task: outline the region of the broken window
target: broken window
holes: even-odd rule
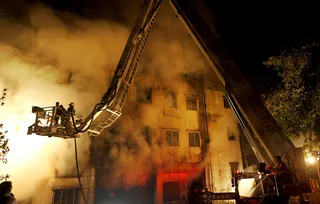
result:
[[[75,188],[73,189],[65,189],[53,190],[54,195],[53,204],[60,204],[64,203],[73,204],[77,204],[81,203],[79,201],[80,190],[79,188]]]
[[[198,132],[188,132],[189,143],[189,147],[200,147],[200,133]]]
[[[191,96],[192,97],[187,97],[186,100],[186,104],[187,110],[197,110],[197,97]]]
[[[225,96],[221,96],[223,97],[223,100],[224,108],[230,108],[230,105],[226,97]]]
[[[179,146],[179,133],[178,131],[170,130],[166,130],[166,139],[167,145],[172,146]]]
[[[168,92],[165,92],[165,98],[166,102],[170,108],[177,108],[177,97],[176,93],[170,91],[166,91]]]
[[[136,101],[140,103],[144,103],[151,104],[152,96],[152,88],[147,86],[139,85],[137,85],[136,88]]]
[[[145,126],[141,128],[141,133],[145,138],[145,139],[150,146],[152,143],[152,130],[149,126]]]

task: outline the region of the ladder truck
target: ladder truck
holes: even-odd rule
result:
[[[291,196],[299,196],[310,191],[310,186],[306,173],[303,152],[301,148],[296,148],[293,144],[284,134],[281,128],[265,107],[260,97],[256,94],[226,50],[222,40],[218,35],[211,21],[202,14],[213,12],[209,7],[197,6],[205,0],[169,0],[177,18],[181,20],[210,65],[224,86],[227,99],[239,122],[243,131],[259,162],[264,163],[270,166],[275,165],[275,156],[281,156],[288,165],[291,172],[290,182],[285,183],[273,182],[273,192],[265,192],[263,177],[255,180],[256,185],[248,195],[239,195],[238,189],[232,199],[239,201],[258,200],[263,203],[273,199],[287,200]],[[57,137],[66,139],[79,137],[81,133],[87,131],[89,136],[97,136],[110,126],[121,116],[123,107],[132,81],[150,34],[153,28],[162,0],[144,0],[139,14],[123,51],[109,87],[98,104],[94,107],[92,112],[83,121],[67,112],[67,120],[63,125],[55,123],[58,107],[32,107],[32,112],[36,115],[35,122],[28,130],[28,134],[34,134],[42,136]],[[233,173],[236,189],[241,187],[241,182],[251,176],[241,179],[237,173]],[[220,196],[214,193],[209,196],[213,199]]]

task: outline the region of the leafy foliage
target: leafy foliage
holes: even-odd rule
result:
[[[2,123],[0,121],[0,162],[4,163],[5,164],[7,163],[7,159],[6,157],[10,149],[9,148],[8,143],[8,139],[6,137],[7,131],[5,131]],[[6,93],[7,89],[3,89],[2,95],[0,99],[0,102],[1,106],[5,105]],[[3,180],[5,180],[9,178],[9,175],[0,175],[0,181]]]
[[[297,137],[303,135],[307,136],[312,135],[316,137],[308,145],[312,145],[312,149],[319,147],[320,141],[320,133],[319,129],[320,115],[320,71],[319,62],[315,56],[319,53],[319,48],[317,44],[314,44],[306,46],[302,46],[298,49],[293,49],[282,52],[280,56],[270,57],[264,64],[268,67],[276,70],[282,81],[278,88],[271,91],[262,97],[268,109],[282,127],[286,135],[290,137]],[[311,138],[307,137],[308,142]]]

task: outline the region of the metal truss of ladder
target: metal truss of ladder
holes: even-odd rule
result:
[[[127,71],[125,75],[121,80],[119,88],[117,91],[115,99],[115,103],[105,110],[99,114],[97,118],[96,118],[88,131],[90,136],[97,136],[105,129],[111,126],[121,115],[123,106],[127,97],[131,83],[135,74],[137,67],[141,58],[148,38],[151,32],[154,25],[159,7],[157,7],[153,12],[153,14],[150,19],[146,25],[141,31],[139,35],[135,39],[135,49],[132,48],[133,56],[129,62],[130,64]],[[157,2],[160,6],[161,1]]]

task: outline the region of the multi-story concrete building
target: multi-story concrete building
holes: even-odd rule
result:
[[[197,185],[215,192],[228,192],[233,191],[231,184],[231,163],[238,163],[240,168],[242,163],[238,125],[237,121],[224,97],[224,91],[223,87],[211,70],[205,70],[200,73],[182,73],[172,78],[163,78],[159,76],[152,76],[138,75],[129,93],[123,114],[119,120],[103,135],[92,139],[91,152],[91,160],[81,167],[81,179],[85,196],[89,203],[103,204],[108,203],[168,204],[182,202],[183,197],[187,198],[191,185]],[[39,193],[29,201],[24,203],[51,203],[55,204],[66,203],[71,204],[84,203],[78,181],[75,169],[71,172],[49,179],[49,187],[39,189]]]
[[[224,91],[217,78],[210,70],[203,73],[182,73],[174,79],[167,79],[155,76],[137,76],[128,96],[127,102],[122,116],[110,130],[104,136],[92,138],[92,158],[81,170],[81,178],[85,196],[89,203],[101,204],[106,203],[131,203],[148,204],[152,203],[161,204],[177,203],[188,196],[188,190],[195,179],[199,185],[215,192],[228,192],[233,191],[231,184],[231,170],[230,163],[242,163],[238,125],[237,121],[224,97]],[[55,204],[66,203],[71,204],[84,203],[75,170],[67,175],[59,175],[49,180],[50,185],[45,185],[54,187],[40,189],[39,194],[27,203],[51,203]],[[128,169],[122,169],[121,165],[116,164],[124,161],[116,158],[110,159],[113,145],[121,152],[121,145],[128,150],[125,156],[134,158],[123,166]],[[136,153],[140,151],[146,151],[149,155]],[[135,134],[133,141],[130,141],[131,134]],[[135,179],[130,179],[130,174]],[[153,160],[148,162],[142,160]]]
[[[115,126],[121,124],[117,134],[110,135],[106,138],[119,134],[125,134],[130,137],[127,133],[121,133],[121,128],[132,131],[132,135],[137,129],[141,130],[140,138],[148,143],[152,154],[156,146],[162,150],[154,155],[160,161],[151,163],[152,167],[141,167],[139,163],[131,163],[135,167],[127,170],[126,174],[133,174],[141,168],[153,168],[145,175],[148,179],[143,183],[137,182],[137,187],[121,191],[121,184],[108,191],[102,190],[99,174],[106,169],[97,167],[96,189],[97,187],[96,203],[108,203],[107,200],[115,202],[132,203],[152,203],[163,204],[176,203],[184,197],[188,198],[188,191],[193,180],[201,180],[200,185],[214,192],[229,192],[233,190],[231,186],[231,174],[230,163],[242,163],[239,136],[238,123],[224,96],[224,90],[211,70],[206,70],[205,73],[184,73],[173,79],[167,79],[155,76],[137,76],[134,85],[131,89],[124,109],[124,113]],[[101,137],[95,139],[99,145],[104,144]],[[107,156],[105,152],[98,157]],[[140,148],[138,146],[128,148]]]
[[[130,91],[123,114],[116,123],[114,128],[109,129],[105,135],[92,139],[92,151],[91,158],[80,170],[84,194],[89,204],[102,204],[106,203],[119,204],[125,199],[125,204],[135,203],[140,204],[149,204],[154,203],[159,204],[176,203],[184,197],[188,197],[188,191],[193,180],[201,181],[199,185],[206,187],[211,191],[220,192],[232,191],[230,163],[238,161],[240,168],[242,162],[238,127],[236,119],[224,98],[224,89],[212,70],[208,69],[200,73],[182,73],[174,77],[166,78],[154,76],[137,75]],[[31,204],[70,204],[85,203],[82,197],[75,168],[72,172],[50,178],[39,185],[38,191],[34,197],[20,203]],[[142,160],[153,160],[149,162],[134,163],[139,159],[133,159],[131,163],[126,163],[127,171],[118,175],[117,168],[122,171],[124,167],[120,169],[121,165],[115,165],[117,159],[111,156],[114,150],[110,147],[118,146],[122,148],[120,143],[133,143],[125,145],[127,149],[132,149],[124,155],[134,157],[135,152]],[[170,24],[165,31],[170,31],[179,25],[173,24],[166,20],[162,24]],[[110,142],[113,136],[118,137],[122,134],[127,135],[114,142]],[[122,177],[129,176],[139,169],[140,173],[133,175],[134,179]],[[145,154],[136,153],[141,147],[145,148]],[[129,141],[131,131],[135,136],[134,141]],[[175,37],[181,37],[181,32],[174,32]],[[107,168],[112,165],[116,168]],[[74,166],[74,162],[68,165]],[[141,140],[143,144],[136,141]]]
[[[231,169],[230,164],[238,163],[240,169],[242,165],[238,124],[232,111],[224,97],[224,89],[217,77],[210,68],[196,73],[182,73],[166,78],[155,74],[145,75],[141,72],[135,77],[133,86],[131,86],[123,114],[117,122],[101,136],[92,139],[91,158],[80,170],[84,193],[89,203],[104,204],[108,203],[117,204],[126,203],[149,204],[153,203],[160,204],[179,203],[183,197],[188,197],[188,191],[193,183],[207,188],[211,191],[218,192],[225,192],[232,191],[231,182]],[[80,190],[75,168],[73,172],[51,178],[40,187],[37,195],[23,203],[30,204],[44,204],[49,203],[58,204],[65,203],[69,204],[85,203]],[[170,23],[169,30],[180,25]],[[181,32],[174,32],[175,37],[181,37]],[[168,24],[166,19],[163,24]]]

